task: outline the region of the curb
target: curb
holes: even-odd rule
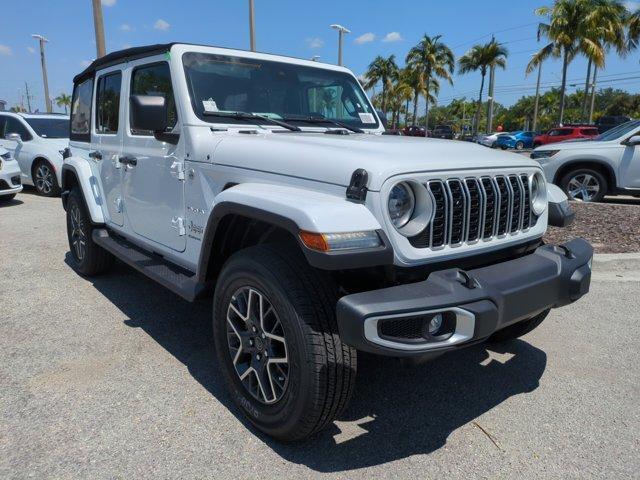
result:
[[[619,254],[594,254],[593,261],[593,270],[597,272],[640,272],[640,253],[621,253]]]

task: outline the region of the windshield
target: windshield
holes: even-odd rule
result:
[[[342,72],[287,63],[202,53],[188,52],[183,55],[183,64],[193,108],[198,117],[209,122],[226,123],[263,123],[258,119],[253,119],[249,122],[245,119],[208,115],[213,112],[245,112],[277,119],[285,119],[289,123],[305,126],[304,118],[324,118],[357,128],[377,128],[379,123],[372,107],[357,81],[352,75]]]
[[[43,138],[69,138],[69,119],[37,118],[25,118],[26,122],[30,125],[37,135]]]
[[[607,141],[614,140],[629,134],[636,128],[640,127],[640,120],[635,120],[623,124],[613,128],[594,138],[594,140],[599,141]]]

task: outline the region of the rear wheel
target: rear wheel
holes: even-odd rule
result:
[[[595,170],[587,168],[581,168],[569,172],[561,180],[561,187],[570,199],[588,202],[598,202],[603,199],[608,189],[607,182],[603,175],[599,172]]]
[[[261,430],[279,439],[289,441],[302,439],[319,431],[336,417],[346,406],[353,390],[356,371],[356,350],[340,342],[335,318],[336,288],[329,277],[309,266],[301,254],[266,245],[248,248],[233,255],[226,263],[218,279],[214,296],[213,317],[214,338],[218,363],[235,402],[252,423]]]
[[[489,342],[499,342],[511,340],[522,336],[532,331],[542,323],[549,313],[551,309],[548,309],[529,319],[521,321],[496,332],[489,338]]]
[[[109,270],[114,261],[114,257],[108,252],[98,245],[93,242],[92,236],[93,226],[79,191],[75,189],[70,192],[68,199],[66,216],[67,218],[67,230],[69,246],[74,269],[82,275],[91,276],[98,275]]]
[[[518,141],[517,143],[516,141],[515,148],[517,150],[523,150],[524,148],[524,143],[522,141]]]
[[[32,175],[34,184],[38,194],[47,197],[52,197],[60,194],[60,188],[59,188],[54,170],[50,163],[45,160],[37,160],[33,167]]]

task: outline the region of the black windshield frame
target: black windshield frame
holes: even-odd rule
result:
[[[248,124],[247,119],[210,115],[206,115],[202,103],[206,95],[195,91],[198,87],[194,86],[197,82],[195,75],[202,75],[201,82],[209,73],[214,80],[216,74],[212,72],[205,73],[191,68],[194,62],[212,61],[218,63],[225,63],[241,68],[246,67],[250,76],[252,71],[258,71],[272,83],[263,83],[259,84],[267,94],[268,99],[265,103],[272,101],[270,96],[273,92],[267,90],[268,86],[284,88],[272,78],[280,76],[290,91],[291,86],[301,89],[293,92],[299,96],[298,111],[262,111],[249,108],[236,108],[243,105],[223,106],[221,112],[239,110],[260,115],[272,115],[279,120],[286,118],[288,123],[309,128],[309,122],[295,121],[294,116],[312,116],[316,113],[308,111],[309,94],[310,88],[323,88],[342,87],[342,93],[340,100],[344,98],[357,101],[351,104],[354,115],[347,110],[350,118],[326,116],[328,122],[333,121],[340,122],[356,129],[369,130],[379,130],[380,124],[375,109],[355,77],[343,71],[294,63],[260,59],[213,53],[193,52],[185,52],[182,56],[184,72],[193,111],[198,118],[209,123],[240,124]],[[245,95],[247,106],[252,106],[249,91],[244,91],[240,85],[235,95]],[[300,80],[305,77],[326,80],[327,83],[314,85]],[[360,113],[371,115],[372,123],[366,123],[361,120]],[[213,93],[210,97],[217,102],[218,91],[212,89]],[[268,122],[255,119],[251,123],[268,124]],[[249,78],[245,80],[248,86],[257,80]],[[228,88],[229,84],[221,84],[221,89]],[[334,96],[334,104],[338,103]],[[268,106],[273,107],[273,102]]]

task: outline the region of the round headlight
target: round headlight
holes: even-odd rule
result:
[[[390,191],[388,203],[388,209],[391,220],[396,228],[400,228],[406,225],[411,218],[415,207],[415,196],[411,187],[406,182],[402,182],[395,185]]]
[[[544,178],[541,173],[537,173],[532,177],[531,190],[531,207],[535,215],[539,216],[546,210],[547,206],[547,196],[546,183]]]

